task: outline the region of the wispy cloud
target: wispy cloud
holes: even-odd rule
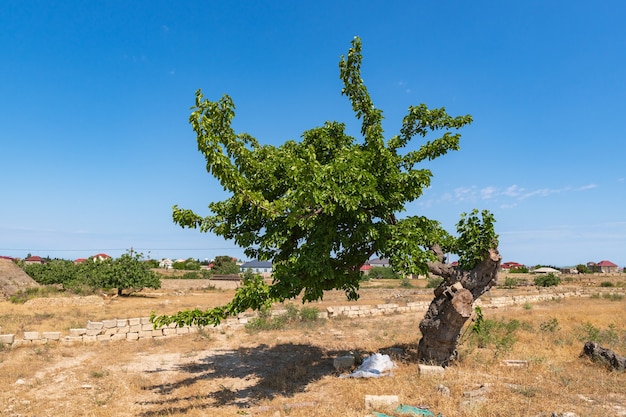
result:
[[[480,187],[476,186],[458,187],[450,191],[445,192],[437,199],[426,204],[430,205],[434,202],[449,202],[453,203],[472,202],[489,200],[501,203],[500,208],[511,208],[517,206],[518,202],[526,199],[548,197],[553,195],[571,192],[581,192],[599,187],[595,184],[588,184],[576,187],[568,186],[560,188],[546,188],[528,189],[515,184],[504,188],[492,186]]]

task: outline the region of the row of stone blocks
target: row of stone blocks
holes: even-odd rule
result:
[[[198,332],[198,326],[177,327],[172,325],[155,329],[148,317],[139,318],[103,320],[99,322],[88,322],[85,328],[78,328],[70,329],[68,335],[62,337],[60,332],[24,332],[23,339],[17,339],[14,334],[0,334],[0,345],[15,347],[32,344],[44,344],[50,341],[56,341],[67,344],[106,341],[117,341],[122,340],[133,341],[142,339],[171,337]],[[430,303],[426,301],[408,302],[404,306],[394,303],[372,305],[338,306],[329,307],[318,315],[320,319],[325,319],[342,316],[347,317],[371,317],[389,314],[396,314],[426,311]],[[500,297],[491,297],[488,301],[478,299],[475,304],[488,308],[492,307],[496,308],[506,306],[523,304],[527,302],[536,302],[559,298],[589,296],[588,294],[576,291],[571,292]],[[235,328],[244,326],[250,318],[255,317],[257,313],[253,313],[225,320],[221,325],[208,329]],[[276,310],[271,313],[276,316],[283,313],[287,310]]]
[[[143,318],[117,319],[94,322],[89,321],[84,328],[71,328],[68,335],[62,337],[61,332],[46,332],[24,331],[22,339],[18,339],[15,334],[0,334],[0,345],[14,347],[33,345],[41,345],[51,342],[59,342],[63,344],[68,344],[113,341],[133,341],[143,339],[157,339],[194,333],[198,332],[199,326],[186,326],[178,327],[174,324],[156,329],[147,316]],[[246,317],[228,319],[216,328],[241,326],[247,322]]]

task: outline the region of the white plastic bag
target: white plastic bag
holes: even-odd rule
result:
[[[386,355],[375,353],[364,360],[362,364],[351,374],[344,374],[339,377],[342,378],[349,377],[356,378],[374,378],[384,376],[391,376],[391,370],[396,366],[388,355]]]

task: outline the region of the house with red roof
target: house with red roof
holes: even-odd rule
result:
[[[94,261],[102,261],[107,259],[111,259],[111,256],[108,255],[103,253],[99,253],[101,254],[97,254],[89,258],[92,259]]]
[[[620,272],[620,269],[617,265],[610,261],[606,260],[601,261],[595,265],[597,270],[602,273],[613,273]]]
[[[29,257],[24,259],[24,264],[44,264],[45,262],[46,261],[42,258],[38,256],[31,256]]]
[[[508,271],[513,269],[524,268],[525,266],[526,265],[515,262],[506,262],[501,264],[501,269],[505,271]]]

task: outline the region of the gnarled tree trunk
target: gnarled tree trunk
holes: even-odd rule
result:
[[[464,271],[444,263],[444,255],[439,247],[434,247],[433,251],[440,261],[429,263],[429,269],[432,274],[441,276],[444,280],[435,290],[435,297],[419,326],[422,336],[418,346],[418,350],[420,361],[446,366],[458,357],[457,346],[459,337],[463,326],[473,311],[473,302],[490,289],[496,284],[501,257],[496,249],[490,249],[487,257],[473,269],[469,271]]]

